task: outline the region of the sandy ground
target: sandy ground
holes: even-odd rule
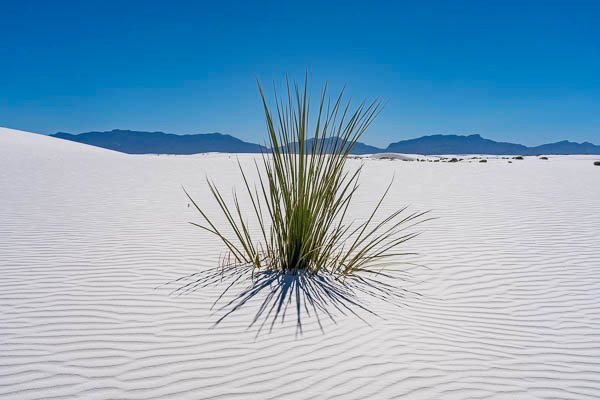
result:
[[[405,247],[420,254],[410,259],[427,267],[405,267],[411,278],[401,284],[420,295],[407,297],[402,307],[365,299],[379,317],[367,317],[368,324],[351,315],[324,322],[323,334],[313,318],[304,318],[304,334],[296,338],[294,323],[287,321],[256,337],[256,330],[246,328],[252,317],[252,308],[242,309],[216,327],[210,307],[219,292],[219,287],[177,297],[163,283],[216,265],[221,248],[215,240],[186,222],[200,220],[183,195],[182,184],[203,204],[209,204],[204,175],[212,176],[223,189],[241,185],[234,155],[156,156],[131,156],[52,138],[0,128],[0,399],[147,399],[151,398],[228,399],[390,399],[600,399],[600,171],[587,156],[550,156],[548,161],[526,156],[524,161],[492,159],[487,163],[461,161],[457,163],[410,162],[383,160],[350,160],[350,167],[365,163],[353,217],[364,217],[375,199],[395,174],[386,211],[409,203],[413,210],[431,209],[437,219],[421,227],[424,233]],[[241,164],[250,168],[253,156],[240,155]]]

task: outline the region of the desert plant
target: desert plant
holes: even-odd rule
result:
[[[258,86],[266,121],[269,151],[263,153],[262,162],[254,162],[259,176],[256,184],[252,184],[242,165],[238,163],[253,217],[257,224],[258,238],[251,235],[252,230],[235,192],[231,205],[212,181],[208,181],[208,186],[226,221],[225,227],[218,226],[202,207],[186,192],[188,197],[203,219],[203,223],[193,224],[217,236],[229,250],[226,266],[251,271],[256,276],[265,273],[272,275],[328,276],[339,281],[361,273],[377,273],[391,257],[409,253],[395,251],[399,245],[416,236],[416,232],[407,231],[408,227],[423,221],[424,212],[408,213],[402,208],[383,218],[379,218],[378,211],[392,184],[385,190],[367,219],[359,223],[348,222],[348,212],[352,210],[351,202],[356,191],[362,166],[352,171],[345,167],[350,150],[380,111],[380,102],[362,103],[353,112],[343,98],[343,90],[333,99],[328,97],[325,84],[316,109],[316,117],[310,118],[306,79],[303,85],[286,83],[286,95],[280,99],[275,91],[274,108],[270,108],[259,82]],[[227,236],[226,229],[234,233]]]

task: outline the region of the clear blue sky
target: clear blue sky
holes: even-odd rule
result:
[[[335,89],[344,84],[354,99],[382,97],[388,104],[363,141],[380,146],[393,141],[435,133],[480,134],[484,137],[533,145],[564,139],[600,143],[600,1],[471,1],[407,2],[347,1],[322,5],[305,1],[241,2],[121,1],[2,1],[0,8],[0,126],[46,133],[115,129],[158,130],[175,133],[223,132],[254,142],[264,139],[263,121],[254,79],[257,75],[266,84],[283,78],[285,73],[301,78],[307,67],[313,84],[328,80]]]

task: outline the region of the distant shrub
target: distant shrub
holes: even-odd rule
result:
[[[600,161],[595,161],[594,164],[596,166],[600,166]]]
[[[517,156],[512,158],[515,160],[524,160],[523,156]]]
[[[487,160],[486,159],[482,159],[478,162],[481,163],[487,163]]]
[[[541,160],[548,160],[548,157],[544,156],[540,157]]]

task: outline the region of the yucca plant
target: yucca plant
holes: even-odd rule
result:
[[[203,208],[186,193],[204,221],[195,225],[217,236],[229,250],[223,266],[235,275],[241,269],[250,273],[254,280],[261,273],[277,276],[302,275],[303,279],[326,276],[341,281],[366,273],[381,273],[381,268],[390,258],[407,253],[397,251],[398,246],[417,235],[405,229],[421,221],[424,213],[405,214],[405,208],[400,209],[383,218],[378,217],[377,213],[392,184],[384,191],[366,220],[356,223],[348,221],[348,214],[352,209],[352,200],[357,190],[361,166],[352,171],[345,166],[351,149],[381,110],[380,101],[364,102],[351,111],[350,102],[344,102],[343,90],[333,99],[328,97],[326,84],[321,92],[315,115],[311,117],[307,80],[301,85],[291,84],[286,79],[286,93],[282,99],[274,92],[274,107],[270,107],[259,82],[258,87],[264,111],[268,136],[267,151],[263,153],[262,162],[255,162],[259,180],[254,184],[238,162],[250,209],[244,210],[235,192],[230,203],[212,181],[208,181],[209,189],[226,221],[226,227],[218,226]],[[248,221],[248,210],[256,224],[252,226]]]

